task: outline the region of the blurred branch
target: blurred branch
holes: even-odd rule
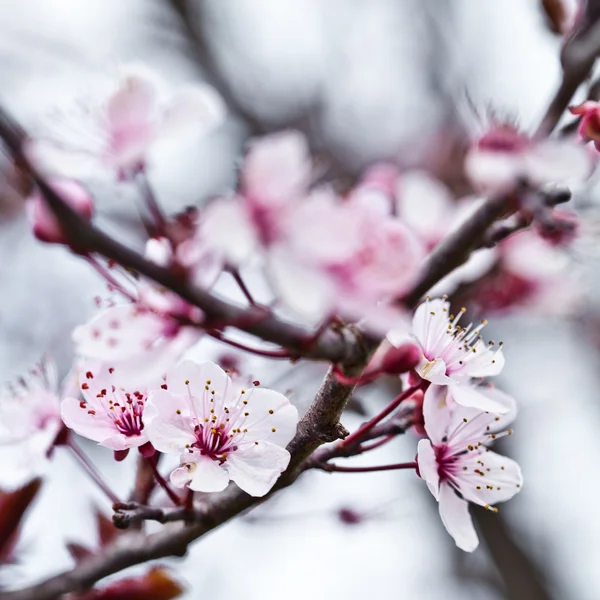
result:
[[[489,552],[504,582],[506,598],[513,600],[555,600],[556,598],[551,592],[538,566],[534,564],[533,559],[521,549],[512,536],[504,520],[498,514],[493,514],[478,507],[474,507],[472,514],[485,541]]]
[[[251,134],[265,134],[269,129],[261,121],[251,114],[241,105],[233,92],[229,83],[222,73],[215,60],[206,38],[206,31],[201,23],[196,23],[188,0],[166,0],[178,18],[184,33],[194,51],[197,62],[204,70],[207,82],[217,89],[230,109],[245,121]]]
[[[546,137],[552,132],[560,120],[580,85],[587,79],[600,52],[600,0],[588,0],[584,14],[574,34],[565,42],[561,54],[563,73],[560,85],[536,133],[537,137]]]

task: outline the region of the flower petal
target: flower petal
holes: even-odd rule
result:
[[[113,420],[101,409],[97,410],[86,407],[82,407],[79,400],[72,398],[65,398],[61,405],[61,417],[66,426],[81,435],[95,441],[100,442],[116,434],[117,430]]]
[[[261,388],[254,388],[246,394],[248,403],[246,407],[249,416],[242,415],[236,426],[248,430],[243,440],[252,441],[266,440],[271,443],[284,447],[290,442],[296,432],[298,417],[298,411],[283,394],[272,390]]]
[[[252,444],[229,455],[225,464],[231,479],[243,490],[252,496],[261,497],[269,492],[283,471],[287,468],[290,458],[289,452],[277,445],[262,441],[257,444]]]
[[[425,481],[430,491],[435,498],[439,501],[440,484],[440,480],[438,472],[438,465],[434,449],[430,440],[423,439],[418,442],[417,459],[420,475]]]
[[[474,408],[495,414],[503,414],[509,412],[513,406],[505,404],[507,396],[491,393],[489,393],[489,389],[482,387],[476,387],[467,383],[455,383],[450,386],[452,397],[459,405],[466,407]]]
[[[225,470],[215,461],[198,453],[192,454],[183,454],[181,458],[183,464],[189,465],[191,477],[188,484],[191,490],[208,493],[222,491],[227,487],[230,478]],[[177,469],[171,474],[171,480],[176,485],[174,478],[177,480],[179,474],[173,475]]]
[[[144,428],[149,440],[158,451],[171,454],[181,454],[185,449],[187,445],[191,445],[197,440],[193,432],[190,417],[190,405],[168,391],[164,390],[156,390],[151,393],[144,409]]]
[[[448,390],[445,386],[431,385],[425,392],[423,400],[423,414],[426,433],[432,442],[436,445],[440,444],[447,433],[452,419],[450,408],[446,401],[446,397]]]
[[[454,539],[457,546],[461,549],[467,552],[473,552],[477,547],[479,542],[469,511],[467,502],[459,497],[454,490],[447,482],[441,485],[439,501],[439,510],[440,516],[445,527],[448,532]]]
[[[202,397],[207,385],[215,392],[214,396],[219,397],[224,395],[233,393],[233,385],[231,379],[223,369],[213,362],[207,361],[199,364],[189,360],[185,360],[171,370],[168,374],[165,381],[168,391],[172,394],[189,397],[191,393],[194,398]]]

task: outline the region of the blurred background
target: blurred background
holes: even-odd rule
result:
[[[157,151],[149,174],[163,208],[172,214],[233,187],[241,150],[249,137],[292,126],[305,132],[324,171],[341,181],[352,181],[361,169],[378,160],[393,160],[403,168],[428,168],[459,195],[470,192],[457,166],[468,141],[490,112],[516,121],[526,130],[536,125],[560,80],[560,37],[550,31],[539,0],[302,0],[293,4],[274,0],[86,0],[0,0],[0,99],[33,133],[42,133],[81,100],[100,92],[122,62],[145,61],[174,83],[203,79],[217,87],[228,103],[229,117],[222,127],[187,152]],[[600,304],[597,298],[596,205],[600,200],[592,184],[577,197],[585,223],[586,239],[569,256],[568,271],[577,275],[561,281],[579,300],[566,306],[560,299],[494,315],[492,337],[505,341],[507,365],[499,384],[521,403],[515,433],[501,448],[522,463],[525,489],[495,515],[474,509],[482,544],[472,556],[458,551],[442,527],[435,502],[421,481],[409,472],[354,474],[307,473],[289,490],[196,543],[185,560],[170,562],[187,587],[186,599],[360,599],[375,595],[381,599],[590,600],[600,599],[600,516],[597,510],[600,412],[599,395]],[[32,239],[19,196],[19,183],[4,162],[5,177],[0,193],[0,380],[10,381],[46,353],[55,357],[63,375],[73,359],[69,332],[93,313],[93,298],[105,285],[87,265],[61,248],[47,247]],[[17,563],[0,576],[8,587],[32,582],[73,566],[65,542],[87,542],[96,534],[92,518],[95,508],[110,509],[67,454],[59,448],[22,534]],[[144,244],[136,204],[127,190],[103,180],[93,181],[101,225],[137,248]],[[241,364],[265,383],[288,393],[301,409],[307,407],[324,371],[320,365],[288,366],[240,356]],[[128,493],[136,462],[114,463],[109,453],[89,443],[86,448],[120,494]],[[371,455],[354,459],[354,464],[412,460],[417,440],[409,434]],[[384,388],[364,390],[343,423],[351,429],[364,420],[359,407],[371,412],[394,393]],[[204,359],[222,356],[223,349],[204,340],[192,353]],[[533,253],[524,258],[533,273],[538,266]]]

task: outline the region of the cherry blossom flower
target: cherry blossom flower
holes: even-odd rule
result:
[[[600,102],[589,100],[580,105],[569,108],[570,112],[575,115],[581,116],[578,131],[579,134],[586,142],[592,140],[597,150],[600,150]]]
[[[36,190],[27,200],[28,215],[31,223],[34,235],[43,242],[67,244],[68,241],[59,222],[50,208],[40,191]],[[50,187],[63,198],[65,202],[87,221],[91,220],[94,210],[94,203],[92,197],[83,186],[73,180],[62,178],[52,178],[49,183]]]
[[[143,415],[147,397],[146,389],[125,389],[119,385],[116,369],[101,363],[87,362],[82,365],[79,376],[79,386],[83,400],[70,396],[63,400],[61,406],[61,415],[65,425],[79,434],[115,451],[122,451],[142,446],[149,440],[144,429]]]
[[[161,452],[180,455],[181,465],[171,473],[171,483],[180,488],[187,486],[194,491],[215,492],[225,489],[231,479],[242,489],[253,496],[265,496],[288,465],[290,456],[285,447],[295,434],[298,416],[296,408],[280,393],[254,386],[244,390],[218,366],[210,362],[198,364],[188,360],[168,372],[161,388],[150,393],[144,416],[148,437],[155,448]]]
[[[18,383],[5,387],[0,394],[0,446],[2,450],[3,463],[14,462],[14,469],[2,468],[1,487],[17,487],[43,472],[50,452],[62,428],[58,382],[56,370],[53,363],[46,361],[32,370],[28,379],[21,379]],[[4,456],[7,452],[10,460]]]
[[[456,317],[450,314],[450,305],[447,300],[438,298],[429,298],[416,309],[412,324],[412,335],[408,335],[402,327],[389,332],[387,338],[394,346],[399,347],[412,337],[420,345],[422,356],[416,371],[421,378],[434,384],[449,387],[453,400],[466,407],[471,407],[498,413],[505,413],[509,408],[505,403],[486,393],[486,388],[481,386],[477,387],[471,384],[472,379],[499,375],[505,362],[501,347],[495,349],[491,344],[487,345],[479,335],[487,320],[475,327],[471,324],[465,327],[459,326],[459,321],[466,309],[462,308]]]
[[[294,131],[286,131],[257,140],[252,144],[244,162],[241,174],[241,185],[239,194],[232,198],[222,198],[211,204],[206,211],[201,235],[209,245],[220,251],[227,261],[234,265],[239,265],[249,260],[262,248],[267,248],[282,237],[286,223],[295,207],[307,195],[312,169],[307,142],[301,133]]]
[[[523,310],[534,309],[545,314],[564,314],[573,309],[581,298],[581,292],[572,263],[565,249],[545,239],[533,230],[525,230],[502,241],[498,248],[499,252],[497,262],[492,271],[477,283],[467,298],[482,310],[498,312],[518,309]]]
[[[481,192],[497,194],[510,192],[519,182],[525,181],[536,188],[544,185],[583,181],[591,175],[593,164],[592,159],[585,149],[565,140],[550,139],[534,140],[510,125],[495,125],[473,145],[466,158],[465,167],[467,174],[473,183]]]
[[[403,223],[391,215],[352,200],[342,201],[329,191],[322,190],[313,193],[295,212],[293,220],[289,223],[285,242],[274,248],[270,255],[269,272],[281,300],[296,313],[311,319],[319,319],[338,312],[349,318],[361,318],[368,315],[371,326],[378,329],[389,328],[390,320],[398,317],[399,311],[384,302],[405,294],[418,277],[424,251],[419,241]]]
[[[76,123],[78,115],[71,115],[72,124],[68,119],[60,119],[61,133],[57,140],[34,140],[27,148],[28,155],[42,169],[71,176],[93,173],[101,167],[114,171],[122,179],[128,179],[145,166],[148,155],[156,141],[177,139],[203,134],[222,122],[224,115],[224,103],[216,91],[210,86],[203,84],[186,85],[173,93],[166,91],[168,87],[157,74],[140,65],[127,65],[122,67],[120,85],[103,99],[99,106],[87,107],[83,115],[83,124]],[[73,144],[64,138],[70,123],[74,131]]]
[[[452,389],[431,386],[425,394],[423,408],[425,429],[429,439],[419,440],[417,460],[420,475],[426,482],[430,491],[439,503],[439,512],[445,527],[461,550],[472,552],[478,545],[478,539],[468,509],[468,501],[477,504],[497,513],[496,503],[509,500],[520,490],[522,483],[521,470],[517,463],[490,450],[487,446],[496,439],[509,434],[513,430],[501,431],[517,413],[514,403],[506,415],[500,416],[447,401],[444,396],[452,396]]]
[[[202,332],[198,326],[186,323],[201,324],[202,316],[200,309],[189,304],[176,294],[151,282],[128,279],[122,284],[132,300],[126,304],[117,304],[102,310],[85,324],[74,329],[72,336],[78,355],[88,359],[109,363],[116,367],[120,383],[125,386],[144,386],[156,381],[181,357],[183,353],[200,339]],[[218,275],[220,265],[209,260],[193,262],[185,272],[190,280],[196,285],[207,287],[213,284]],[[180,269],[184,266],[176,263],[176,257],[167,241],[161,238],[148,241],[145,256],[159,264]]]

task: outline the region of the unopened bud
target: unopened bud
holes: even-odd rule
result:
[[[37,189],[27,200],[28,213],[34,234],[39,240],[50,243],[68,244],[68,239],[60,223],[47,203],[42,193]],[[75,181],[64,178],[56,178],[49,181],[49,186],[74,210],[87,221],[91,220],[94,210],[93,199],[84,187]]]
[[[421,352],[417,345],[410,342],[406,342],[398,347],[391,347],[384,356],[381,361],[381,371],[388,374],[399,374],[407,372],[415,368],[421,360]]]
[[[337,515],[339,519],[343,524],[348,525],[356,525],[361,524],[364,520],[363,515],[356,511],[350,508],[342,508],[338,510]]]

